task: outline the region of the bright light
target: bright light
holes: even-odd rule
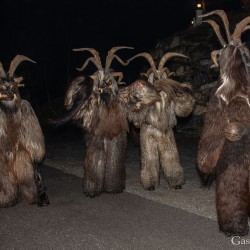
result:
[[[191,24],[194,24],[194,21],[192,19]]]
[[[200,4],[199,2],[197,5],[197,8],[201,8],[202,6],[201,2]]]

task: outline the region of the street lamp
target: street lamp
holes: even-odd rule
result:
[[[201,3],[197,3],[197,9],[201,9],[202,8],[202,4]]]
[[[202,22],[202,18],[198,17],[201,15],[202,15],[203,9],[203,3],[205,2],[199,2],[198,4],[197,2],[196,9],[196,14],[195,23],[194,25],[196,26],[201,24]]]

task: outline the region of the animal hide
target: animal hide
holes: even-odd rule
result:
[[[55,123],[60,124],[72,120],[79,121],[80,125],[85,130],[86,150],[86,154],[84,164],[83,191],[86,196],[93,197],[99,195],[103,192],[112,193],[119,193],[123,191],[125,187],[126,172],[125,169],[125,159],[127,143],[127,133],[129,129],[127,116],[131,112],[137,112],[161,99],[157,91],[145,81],[137,81],[126,87],[119,88],[115,95],[110,90],[98,92],[92,91],[93,87],[93,80],[83,77],[73,80],[67,91],[65,101],[65,105],[68,110],[65,116]]]
[[[40,206],[48,205],[49,201],[45,189],[42,176],[39,167],[43,160],[45,153],[45,147],[43,134],[38,120],[30,104],[26,101],[21,99],[18,89],[23,78],[21,77],[18,78],[14,77],[14,73],[18,65],[23,61],[33,61],[27,57],[18,54],[10,63],[9,71],[6,73],[3,68],[2,64],[0,62],[0,207],[8,207],[17,204],[20,200],[30,204],[36,203]]]
[[[208,111],[205,118],[205,122],[198,147],[198,155],[197,160],[200,171],[204,174],[204,183],[206,184],[211,176],[216,175],[216,204],[218,216],[218,223],[221,231],[228,235],[243,235],[248,232],[249,196],[250,183],[249,180],[250,152],[248,146],[250,142],[249,123],[250,125],[250,108],[246,99],[242,97],[234,97],[226,106],[226,102],[214,95],[209,102]],[[230,141],[225,136],[224,129],[230,121],[239,122],[246,128],[244,135],[238,141]]]
[[[153,105],[148,107],[137,113],[129,112],[129,119],[137,126],[141,128],[140,133],[141,161],[141,183],[144,189],[149,190],[154,190],[159,184],[160,177],[159,179],[160,166],[162,167],[169,184],[173,188],[181,188],[181,185],[184,184],[184,172],[179,160],[179,156],[174,136],[173,129],[177,122],[176,116],[186,116],[191,113],[195,102],[190,89],[187,85],[183,85],[170,79],[160,79],[154,83],[154,88],[160,92],[161,100]]]
[[[214,94],[218,87],[222,83],[218,82],[217,86],[215,86],[211,92],[211,97],[208,106],[208,110],[205,117],[204,124],[200,138],[200,142],[198,146],[197,160],[198,162],[198,168],[204,173],[208,176],[214,172],[218,160],[225,141],[224,130],[226,118],[224,110],[226,105],[223,101],[217,98]]]
[[[0,107],[0,162],[1,166],[0,171],[0,207],[6,207],[11,206],[22,200],[30,204],[37,203],[40,205],[48,205],[49,201],[45,192],[45,188],[42,182],[42,178],[36,166],[41,163],[45,154],[45,147],[43,134],[38,121],[32,108],[27,101],[22,100],[19,107],[18,105],[14,111],[6,112],[5,108]]]
[[[249,125],[250,127],[250,85],[249,66],[250,58],[249,51],[240,40],[240,35],[244,28],[249,22],[249,17],[237,24],[234,35],[228,35],[229,44],[226,44],[212,20],[206,21],[214,27],[223,47],[218,53],[218,58],[213,58],[215,65],[220,66],[220,80],[213,92],[209,102],[208,111],[205,118],[205,122],[198,147],[198,166],[205,179],[204,183],[206,184],[211,176],[216,175],[216,203],[219,228],[225,235],[243,235],[247,234],[249,230],[248,223],[248,217],[250,214],[250,184],[249,180],[250,162],[250,153],[249,149],[250,137]],[[214,13],[221,16],[225,22],[226,18],[225,12],[218,10],[207,14],[209,15]],[[229,34],[229,27],[225,26],[228,34]]]

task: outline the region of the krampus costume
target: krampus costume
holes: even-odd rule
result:
[[[201,136],[198,149],[198,166],[200,170],[204,175],[204,180],[207,181],[211,175],[216,174],[216,200],[219,229],[227,235],[244,235],[248,233],[248,220],[250,205],[249,189],[250,187],[249,175],[250,165],[250,135],[249,131],[250,123],[250,80],[249,69],[250,59],[249,52],[245,45],[240,41],[241,33],[249,27],[247,25],[250,21],[250,17],[245,18],[237,25],[233,34],[230,34],[229,26],[227,17],[224,11],[220,10],[216,10],[202,16],[203,17],[215,14],[220,16],[224,24],[227,36],[228,42],[227,44],[223,38],[215,21],[209,20],[203,21],[212,25],[223,47],[222,49],[212,53],[214,66],[220,66],[220,80],[213,92],[208,107],[208,111],[205,118],[205,122]]]
[[[147,59],[150,64],[151,68],[147,71],[146,76],[148,81],[154,88],[160,92],[161,101],[154,104],[139,112],[129,114],[129,118],[136,126],[140,127],[141,168],[141,183],[144,189],[149,190],[154,190],[159,184],[160,176],[160,166],[162,167],[170,187],[180,189],[184,183],[184,172],[179,160],[179,156],[174,136],[173,129],[177,122],[176,116],[188,116],[192,111],[195,102],[189,86],[188,84],[181,84],[173,80],[168,78],[170,72],[164,65],[168,59],[175,56],[186,57],[182,54],[167,52],[162,58],[159,63],[158,70],[156,67],[152,56],[148,53],[141,53],[128,60],[130,61],[137,57],[141,56]]]
[[[32,108],[28,102],[21,99],[18,89],[21,85],[22,77],[17,78],[13,76],[18,65],[23,61],[33,61],[24,56],[18,55],[12,60],[8,73],[5,72],[0,62],[0,207],[7,207],[15,205],[22,200],[30,204],[37,203],[39,206],[48,205],[49,201],[44,188],[41,175],[38,169],[45,155],[45,149],[44,138],[37,118]]]
[[[76,120],[80,121],[80,125],[85,131],[86,146],[87,146],[84,166],[83,191],[86,196],[93,197],[99,195],[103,192],[112,193],[119,193],[123,191],[125,187],[125,160],[127,141],[128,123],[127,118],[128,112],[140,110],[146,105],[150,105],[155,102],[161,100],[157,91],[145,81],[137,81],[129,86],[117,89],[119,84],[123,76],[121,72],[113,72],[110,68],[111,62],[115,57],[121,64],[126,65],[118,56],[113,54],[118,50],[129,47],[115,47],[110,50],[106,59],[105,69],[102,66],[98,52],[91,48],[74,49],[77,51],[83,51],[87,50],[93,54],[79,70],[83,70],[87,65],[90,60],[99,69],[90,77],[77,77],[70,85],[67,91],[65,102],[65,106],[68,111],[64,117],[56,122],[57,124],[64,123],[71,120]],[[119,77],[117,82],[114,77]]]

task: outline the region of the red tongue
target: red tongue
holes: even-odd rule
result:
[[[144,86],[142,82],[138,81],[137,80],[136,87],[139,88],[143,88]]]

